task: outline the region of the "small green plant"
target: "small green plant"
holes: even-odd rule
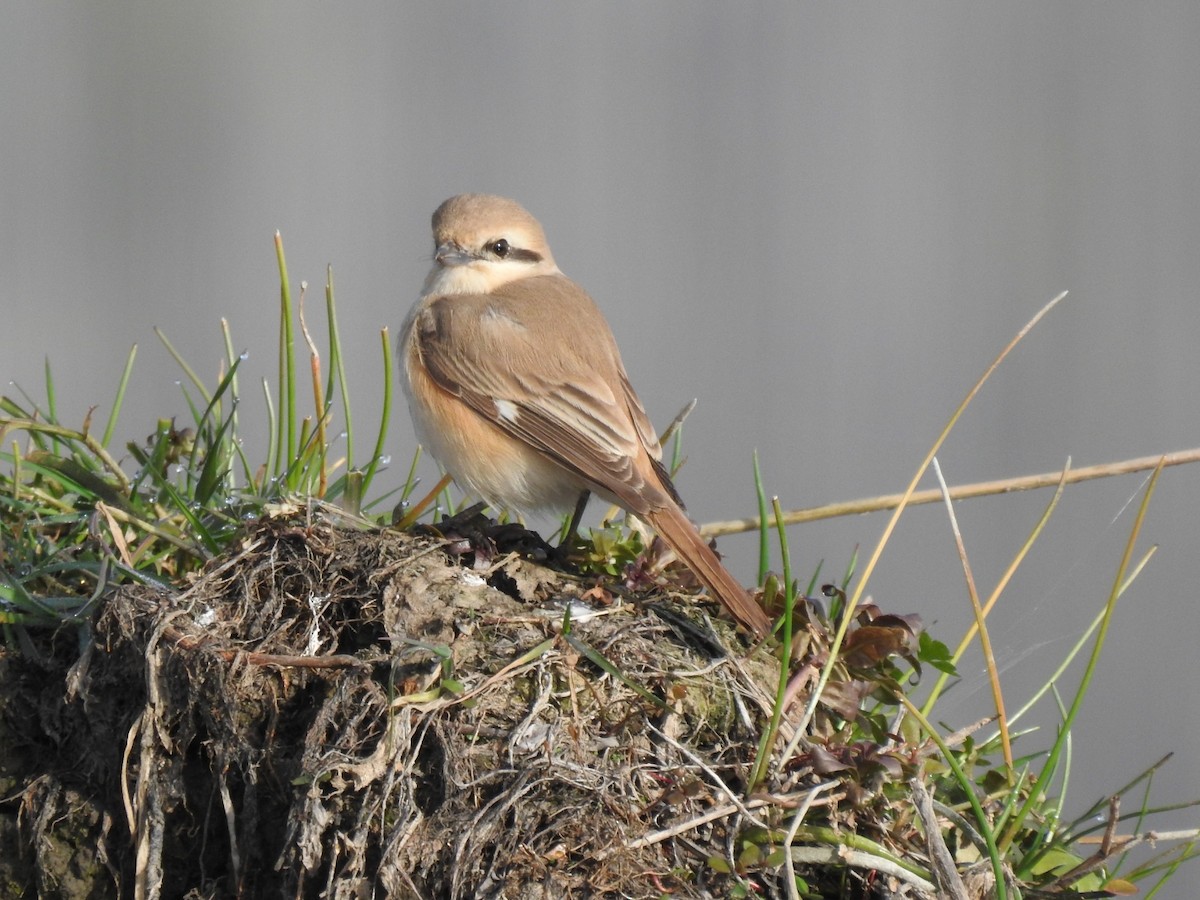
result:
[[[764,579],[766,603],[782,607],[780,678],[769,726],[764,730],[751,786],[789,783],[789,772],[809,770],[808,797],[786,827],[746,832],[744,854],[772,860],[780,851],[794,883],[800,884],[793,871],[795,861],[828,858],[820,854],[836,850],[837,859],[863,870],[886,871],[923,889],[957,899],[977,894],[981,882],[991,897],[1021,897],[1023,889],[1087,896],[1087,892],[1131,893],[1139,881],[1151,881],[1153,895],[1182,864],[1195,858],[1198,831],[1180,835],[1150,861],[1133,864],[1127,851],[1156,836],[1142,830],[1148,817],[1166,809],[1149,805],[1149,786],[1155,766],[1103,803],[1070,821],[1064,814],[1071,735],[1103,648],[1115,604],[1153,554],[1153,549],[1136,558],[1139,532],[1165,459],[1162,459],[1149,480],[1103,611],[1037,696],[1011,715],[1008,711],[989,639],[987,618],[1053,511],[1068,480],[1068,470],[1059,479],[1057,491],[986,602],[981,602],[936,454],[956,421],[997,365],[1053,304],[1048,305],[999,356],[964,400],[912,479],[859,579],[848,596],[849,574],[840,587],[826,586],[823,592],[830,602],[828,613],[812,598],[814,580],[802,595],[792,578],[785,519],[777,498],[769,517],[760,473],[755,460],[762,570],[765,572],[768,550],[768,526],[774,522],[783,570],[782,581],[769,574]],[[925,633],[916,617],[885,615],[875,605],[863,604],[867,582],[925,468],[935,467],[976,619],[954,652]],[[992,686],[995,732],[979,740],[974,736],[982,724],[944,736],[931,720],[938,698],[972,640],[979,640]],[[1015,757],[1012,726],[1041,697],[1053,690],[1061,720],[1052,746],[1021,757]],[[1054,689],[1061,673],[1093,640],[1079,688],[1065,704]],[[1140,833],[1118,836],[1120,797],[1145,782],[1136,818]],[[940,674],[920,707],[910,696],[924,663]],[[1086,852],[1081,838],[1101,830],[1105,833],[1093,852]],[[795,728],[784,749],[775,749],[783,721]],[[822,793],[836,794],[818,813],[808,805]],[[807,689],[807,702],[801,715],[791,713],[796,698]],[[977,892],[968,892],[963,877],[974,877]],[[930,862],[914,866],[910,860],[926,857]]]
[[[91,412],[77,428],[60,420],[54,378],[47,362],[44,402],[35,402],[28,394],[0,399],[0,624],[47,625],[84,618],[105,590],[124,580],[177,582],[225,549],[246,521],[263,515],[270,505],[308,498],[338,504],[351,515],[407,501],[416,483],[412,469],[398,495],[383,495],[365,502],[384,463],[394,378],[392,344],[386,327],[381,333],[384,400],[369,456],[359,459],[337,322],[332,270],[327,271],[325,304],[328,327],[328,373],[305,321],[303,285],[298,306],[293,305],[281,239],[275,235],[281,281],[279,379],[277,395],[263,382],[268,440],[264,458],[256,463],[247,457],[242,434],[245,418],[238,375],[244,356],[235,352],[228,322],[221,322],[225,353],[214,386],[210,388],[160,331],[155,332],[186,377],[180,385],[189,411],[187,424],[162,418],[145,439],[114,448],[114,434],[138,352],[132,347],[103,428],[96,432]],[[302,378],[296,359],[296,325],[309,354],[308,379]],[[312,410],[302,413],[298,396],[307,379]],[[335,406],[345,427],[334,432]]]

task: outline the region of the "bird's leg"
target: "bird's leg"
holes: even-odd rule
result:
[[[576,504],[568,527],[558,546],[559,551],[567,552],[578,537],[578,528],[591,494],[590,490],[585,489],[581,492]]]

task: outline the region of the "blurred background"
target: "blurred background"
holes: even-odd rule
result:
[[[0,19],[0,388],[42,399],[44,360],[53,363],[62,419],[78,425],[93,404],[106,416],[130,345],[140,347],[120,440],[146,439],[159,416],[187,416],[176,367],[151,331],[157,325],[211,383],[223,353],[219,319],[228,318],[244,363],[243,408],[261,410],[257,379],[275,380],[278,280],[272,234],[282,231],[293,287],[308,280],[310,318],[323,335],[322,284],[332,263],[357,430],[373,436],[381,397],[380,328],[396,332],[430,265],[429,213],[449,194],[478,190],[514,196],[542,220],[561,268],[589,290],[609,316],[634,383],[660,428],[693,396],[701,402],[686,424],[680,489],[699,522],[753,514],[752,452],[758,451],[767,489],[790,508],[902,490],[958,402],[997,352],[1038,308],[1064,289],[1072,292],[989,382],[939,455],[950,484],[1085,465],[1200,446],[1196,342],[1200,341],[1200,4],[1039,3],[882,5],[508,2],[504,4],[7,3]],[[1140,541],[1159,552],[1121,602],[1101,669],[1077,728],[1068,810],[1077,812],[1173,750],[1154,792],[1162,803],[1200,796],[1198,545],[1200,467],[1165,471]],[[1012,710],[1047,678],[1105,601],[1144,486],[1144,474],[1072,486],[991,620]],[[956,643],[971,615],[945,512],[933,505],[908,512],[869,587],[874,601],[892,613],[920,613],[938,638]],[[1051,496],[1042,492],[961,503],[957,510],[978,585],[986,596]],[[856,546],[869,555],[887,519],[878,515],[797,527],[789,533],[796,570],[839,577]],[[939,710],[949,727],[961,727],[989,710],[978,656]],[[393,418],[386,488],[402,481],[415,444],[402,401]],[[741,579],[753,578],[756,540],[726,536],[720,546]],[[1018,743],[1027,752],[1050,745],[1055,717],[1048,707],[1035,722],[1048,730]],[[1080,676],[1076,665],[1060,687],[1070,695]],[[1194,812],[1158,824],[1196,826]]]

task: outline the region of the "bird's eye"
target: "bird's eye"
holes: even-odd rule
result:
[[[507,240],[503,239],[498,239],[490,244],[488,249],[498,257],[502,259],[508,256],[510,250],[510,246]]]

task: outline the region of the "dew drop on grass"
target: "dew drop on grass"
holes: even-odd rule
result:
[[[378,457],[378,464],[385,466],[390,465],[391,461],[391,457],[390,454],[383,454]]]

